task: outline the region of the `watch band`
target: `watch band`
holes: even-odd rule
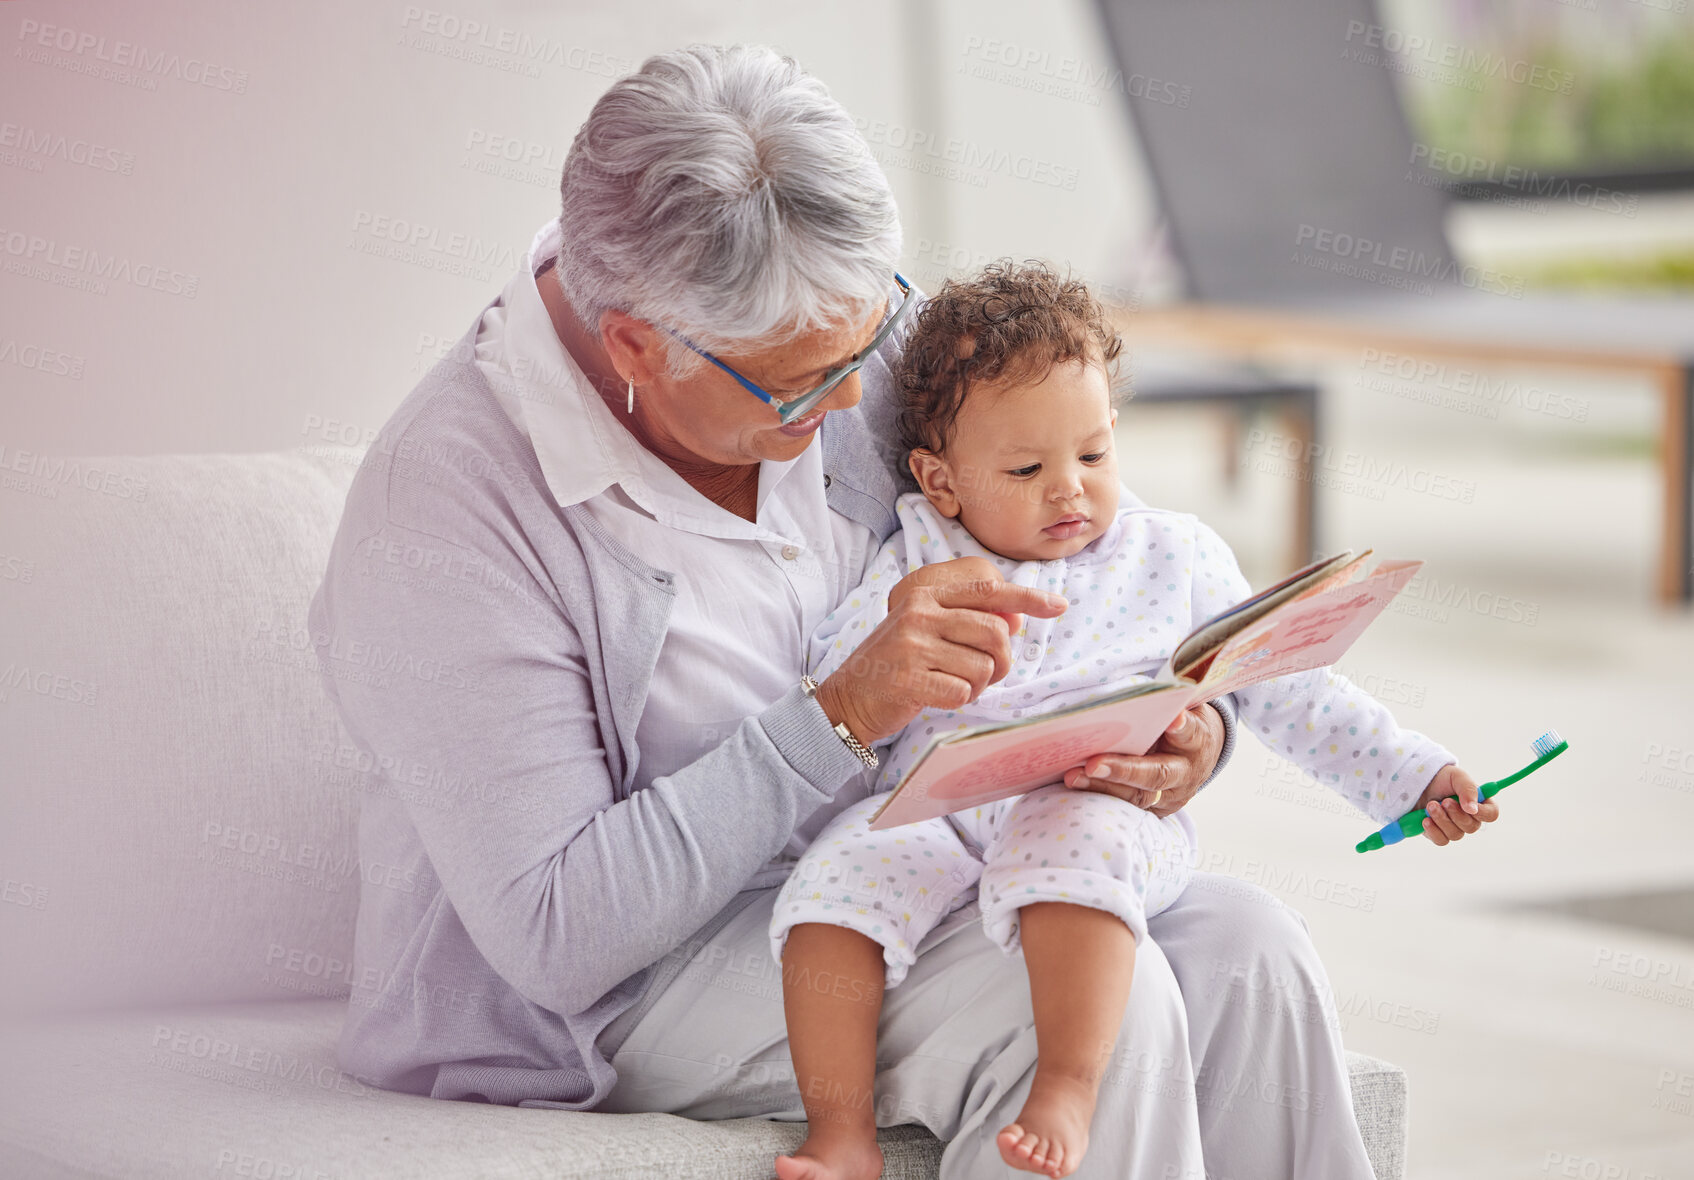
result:
[[[844,723],[837,723],[832,726],[834,731],[854,754],[870,768],[877,768],[880,763],[878,756],[849,731]],[[801,677],[801,686],[806,696],[815,698],[819,683],[807,673]]]

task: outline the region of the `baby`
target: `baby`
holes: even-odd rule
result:
[[[1008,954],[1024,951],[1040,1057],[1025,1105],[996,1141],[1008,1166],[1058,1177],[1074,1173],[1083,1158],[1100,1081],[1115,1047],[1147,919],[1170,906],[1188,883],[1197,836],[1185,809],[1166,817],[1089,785],[1078,773],[1012,799],[874,833],[868,820],[935,734],[964,725],[1039,714],[1147,680],[1191,628],[1252,594],[1227,545],[1194,515],[1120,502],[1110,372],[1122,344],[1086,287],[1040,266],[1001,263],[966,281],[949,281],[921,310],[899,365],[901,440],[921,491],[897,502],[900,526],[874,558],[861,585],[824,622],[810,645],[811,675],[825,679],[885,616],[887,590],[921,565],[969,556],[987,558],[1007,581],[1065,595],[1070,605],[1057,619],[1026,618],[1012,638],[1012,669],[958,712],[926,711],[886,744],[876,791],[838,814],[809,847],[775,902],[770,940],[783,972],[791,1052],[811,1130],[800,1150],[776,1161],[781,1179],[878,1176],[882,1165],[871,1101],[881,989],[901,984],[926,933],[976,891],[986,934]],[[1452,796],[1464,777],[1446,748],[1398,725],[1381,704],[1327,668],[1275,678],[1236,693],[1241,725],[1383,823],[1415,807],[1428,787]],[[883,970],[844,989],[839,981],[855,964]],[[825,973],[837,981],[829,992],[796,984]]]

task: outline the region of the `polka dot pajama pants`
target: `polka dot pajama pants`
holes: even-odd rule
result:
[[[941,919],[969,902],[975,886],[987,936],[1009,956],[1019,951],[1017,909],[1034,902],[1066,902],[1112,912],[1127,924],[1138,943],[1146,937],[1148,918],[1171,906],[1189,882],[1196,846],[1195,831],[1184,810],[1164,819],[1111,795],[1056,785],[949,816],[874,832],[868,822],[886,796],[876,793],[842,810],[818,835],[783,886],[772,911],[771,950],[779,965],[789,929],[801,923],[831,924],[857,930],[883,947],[888,989],[899,985],[916,959],[915,948]]]

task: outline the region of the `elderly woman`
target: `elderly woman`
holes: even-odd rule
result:
[[[342,1066],[375,1085],[445,1098],[579,1110],[672,1112],[696,1118],[805,1118],[785,1036],[781,981],[767,950],[771,903],[792,862],[830,817],[868,790],[858,746],[898,731],[925,706],[958,707],[1008,670],[1018,614],[1057,615],[1065,604],[965,562],[919,570],[893,589],[888,618],[849,663],[817,687],[802,683],[804,642],[895,526],[892,502],[911,485],[892,445],[890,365],[917,296],[895,273],[901,231],[887,184],[845,111],[788,58],[740,46],[666,53],[610,87],[579,131],[562,173],[562,216],[537,233],[523,267],[395,412],[355,481],[310,622],[324,643],[323,676],[350,735],[383,770],[361,805],[362,896]],[[1322,968],[1300,917],[1257,888],[1203,874],[1176,906],[1150,922],[1081,1175],[1369,1177]],[[993,1137],[1025,1100],[1037,1055],[1026,975],[983,938],[955,936],[979,921],[974,900],[938,926],[880,1017],[877,1123],[922,1123],[947,1143],[941,1175],[961,1180],[1004,1171]],[[1233,705],[1226,699],[1190,712],[1149,756],[1091,759],[1090,787],[1168,812],[1188,802],[1231,748]]]

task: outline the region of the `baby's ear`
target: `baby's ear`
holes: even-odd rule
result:
[[[924,494],[940,513],[948,517],[956,516],[959,510],[958,499],[952,484],[952,476],[946,461],[926,448],[913,448],[908,457],[908,465],[915,480]]]

